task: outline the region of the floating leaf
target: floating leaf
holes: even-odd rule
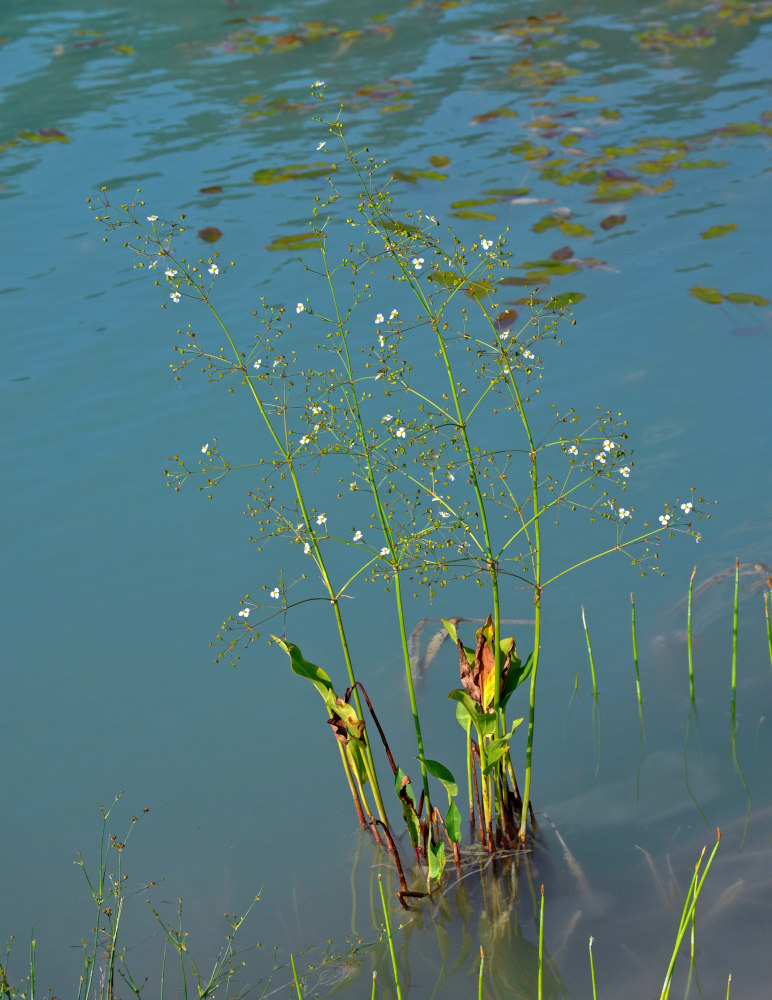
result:
[[[715,289],[710,288],[703,286],[693,286],[690,290],[691,294],[702,301],[712,304],[720,304],[723,299],[723,295]]]
[[[207,195],[210,195],[222,193],[223,189],[221,185],[212,185],[214,186],[205,187],[200,189],[200,193]]]
[[[474,123],[485,123],[496,118],[503,117],[517,117],[518,113],[515,111],[506,107],[501,107],[475,116],[470,120]]]
[[[264,185],[276,183],[282,183],[293,179],[321,177],[337,170],[335,163],[316,162],[311,164],[292,164],[281,167],[263,168],[256,171],[253,175],[253,182]]]
[[[123,54],[129,55],[134,54],[134,49],[130,46],[126,44],[118,44],[113,47],[113,51]]]
[[[451,162],[449,156],[439,155],[433,155],[429,157],[430,163],[434,166],[438,168],[448,166]]]
[[[602,220],[600,223],[601,228],[607,231],[624,223],[627,219],[627,215],[621,214],[611,214]]]
[[[746,304],[758,306],[766,306],[770,305],[770,300],[758,295],[747,294],[743,293],[730,293],[725,296],[726,300],[730,301],[736,304]]]
[[[584,293],[571,292],[567,292],[559,295],[550,297],[548,303],[548,307],[552,309],[563,309],[582,300],[586,297]]]
[[[492,213],[488,213],[480,211],[464,209],[451,212],[454,217],[465,219],[475,219],[483,221],[496,221],[496,215]]]
[[[499,332],[510,328],[512,324],[516,321],[518,314],[516,310],[512,309],[506,309],[496,317],[493,323],[495,329]]]
[[[713,239],[727,234],[733,231],[737,228],[737,223],[729,223],[731,224],[717,225],[713,226],[701,233],[702,239]]]
[[[18,138],[33,142],[69,142],[70,140],[66,134],[56,129],[40,129],[36,132],[29,130],[22,130],[16,134]]]
[[[392,179],[409,183],[415,183],[420,179],[425,179],[443,181],[447,179],[447,175],[434,171],[430,171],[417,169],[407,172],[399,170],[394,170],[391,175]]]
[[[275,238],[267,248],[270,251],[302,251],[316,247],[322,247],[322,239],[319,234],[311,231],[302,233],[279,237]]]
[[[198,231],[197,235],[206,242],[211,243],[217,242],[223,235],[221,231],[217,227],[209,226],[211,227],[206,227]]]
[[[703,159],[696,161],[682,161],[677,164],[679,169],[720,168],[726,166],[728,161],[716,161],[708,159]]]

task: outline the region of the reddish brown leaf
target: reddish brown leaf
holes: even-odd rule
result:
[[[573,257],[573,251],[569,246],[564,246],[557,249],[550,254],[550,258],[559,261],[568,259]]]
[[[222,192],[223,188],[219,185],[212,185],[214,186],[205,187],[200,189],[200,193],[205,194],[217,194]]]
[[[611,214],[601,221],[600,224],[601,228],[607,231],[623,223],[627,220],[627,216],[623,215]]]
[[[516,310],[512,309],[506,309],[494,319],[494,327],[499,332],[510,328],[517,318],[518,314]]]
[[[197,235],[203,240],[209,243],[217,242],[223,235],[221,231],[216,227],[210,227],[206,227],[199,231]]]

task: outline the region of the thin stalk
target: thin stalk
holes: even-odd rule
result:
[[[731,686],[732,691],[731,706],[731,722],[733,734],[736,730],[736,699],[737,665],[738,617],[739,599],[739,558],[736,558],[733,612],[732,653]]]
[[[382,877],[379,873],[378,878],[378,882],[387,936],[389,950],[391,958],[393,973],[398,1000],[402,1000],[402,994],[398,964],[394,946],[393,937],[390,919],[384,891],[382,883]]]
[[[594,939],[591,935],[589,939],[589,956],[592,987],[592,994],[593,1000],[597,1000],[596,978],[595,974],[593,952],[593,945]]]
[[[635,672],[637,697],[639,708],[639,713],[642,717],[643,703],[640,679],[636,624],[636,614],[635,607],[634,596],[631,592],[630,596],[631,606],[631,620],[632,644]]]
[[[539,919],[539,933],[538,956],[538,983],[537,992],[538,1000],[542,1000],[543,994],[543,957],[544,935],[544,886],[542,883],[541,888],[541,893]]]
[[[372,974],[372,981],[371,1000],[375,1000],[376,994],[376,988],[377,970],[374,970]]]
[[[303,994],[295,963],[294,954],[291,953],[290,957],[294,983],[295,984],[298,1000],[303,1000]]]
[[[769,607],[770,593],[765,590],[764,595],[765,611],[766,627],[770,659],[770,663],[772,667],[772,626],[770,622],[770,609]]]
[[[581,609],[583,626],[589,658],[593,689],[593,696],[596,701],[598,697],[598,693],[594,660],[590,638],[586,620],[585,608],[583,604]]]
[[[695,565],[690,578],[688,591],[687,610],[687,643],[690,697],[691,702],[695,703],[694,673],[693,668],[692,616],[692,607],[693,585],[697,570],[697,565]]]
[[[726,996],[726,1000],[729,1000],[730,996],[731,983],[732,979],[732,975],[730,974],[729,973],[727,984]]]
[[[484,974],[484,950],[481,944],[480,949],[480,959],[478,975],[478,1000],[483,1000]]]

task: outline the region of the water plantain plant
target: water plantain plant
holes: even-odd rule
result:
[[[466,743],[469,812],[472,829],[489,852],[527,846],[531,814],[534,730],[545,590],[567,573],[607,554],[624,553],[643,566],[656,559],[659,540],[678,531],[696,535],[692,520],[703,515],[696,495],[675,498],[649,523],[621,502],[633,465],[622,415],[601,410],[584,426],[573,409],[547,408],[541,399],[545,348],[571,320],[568,300],[527,298],[518,310],[498,304],[499,290],[520,280],[508,277],[511,255],[504,236],[476,239],[467,246],[422,211],[396,213],[386,163],[348,145],[340,115],[328,111],[321,82],[314,84],[326,152],[336,145],[324,196],[317,196],[309,229],[315,236],[305,268],[316,284],[308,297],[288,309],[261,301],[259,331],[235,331],[223,320],[212,289],[228,269],[216,255],[191,261],[175,249],[185,221],[163,222],[137,198],[114,206],[105,189],[92,207],[109,233],[119,233],[135,256],[134,266],[152,272],[172,309],[189,300],[206,307],[222,347],[211,348],[197,328],[180,329],[173,370],[177,378],[195,361],[212,381],[222,380],[249,395],[262,433],[247,512],[255,519],[258,546],[280,537],[298,548],[312,570],[287,583],[284,570],[261,602],[247,595],[220,635],[227,653],[258,637],[260,623],[312,600],[324,600],[330,610],[345,666],[345,690],[337,691],[327,673],[307,659],[289,636],[273,636],[288,655],[293,670],[313,683],[321,695],[358,817],[397,852],[375,764],[371,719],[386,749],[404,822],[429,882],[442,878],[447,845],[458,861],[461,836],[456,779],[425,745],[411,669],[406,603],[418,582],[434,597],[452,580],[486,588],[492,612],[470,648],[464,645],[449,614],[445,624],[459,651],[461,686],[450,693]],[[365,651],[352,650],[342,605],[366,581],[381,581],[393,602],[421,772],[419,793],[392,757],[385,736],[361,685]],[[563,566],[555,561],[563,546],[550,546],[552,522],[577,509],[609,524],[611,536],[604,545]],[[514,587],[530,589],[534,623],[527,656],[519,658],[513,638],[502,637],[502,614]],[[178,457],[167,474],[175,489],[194,474],[210,492],[232,469],[216,442],[205,445],[197,467]],[[512,743],[526,717],[522,785],[516,780]],[[315,346],[307,353],[293,324],[316,322]],[[509,703],[520,685],[527,694],[521,719],[508,720]],[[435,806],[435,794],[449,801],[444,811]],[[354,241],[340,242],[348,227]]]

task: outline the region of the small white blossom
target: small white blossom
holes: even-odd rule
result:
[[[319,526],[325,525],[327,522],[327,517],[323,514],[319,514],[316,519],[316,524]]]
[[[448,477],[450,481],[455,481],[455,476],[451,473],[450,474],[449,472]]]
[[[608,439],[604,439],[603,447],[606,452],[610,452],[612,450],[616,449],[616,443]]]
[[[446,518],[450,517],[450,516],[449,512],[445,511],[440,511],[438,515],[442,518]]]
[[[695,532],[695,541],[697,544],[701,542],[702,537],[701,533],[697,532],[696,534]]]
[[[257,370],[261,367],[262,359],[257,359],[253,364],[253,368]]]
[[[501,331],[499,335],[501,341],[505,341],[509,338],[510,334],[510,330],[506,328],[506,330]]]
[[[567,450],[569,454],[574,455],[578,455],[579,452],[577,446],[573,444],[569,446]]]
[[[305,306],[302,302],[298,302],[296,306],[296,313],[299,314],[305,311],[306,307]]]
[[[426,215],[425,218],[429,221],[434,222],[432,223],[438,224],[437,221],[435,217],[431,215]]]
[[[668,525],[671,518],[670,514],[659,515],[658,521],[659,520],[663,527]]]
[[[385,322],[383,314],[380,311],[376,316],[375,320],[375,324],[381,324]]]
[[[607,460],[605,454],[602,452],[596,455],[593,460],[597,462],[601,465],[605,465]]]
[[[386,557],[390,555],[390,548],[386,547],[382,547],[384,548],[381,548],[380,553],[379,553],[381,557]]]
[[[303,446],[310,444],[312,439],[308,436],[307,435],[303,435],[300,439],[300,445],[305,445]]]
[[[383,335],[379,335],[378,338],[380,348],[383,349],[385,346],[385,342],[386,344],[385,338]]]
[[[209,265],[208,271],[211,275],[215,275],[219,274],[219,268],[214,262]]]
[[[304,543],[304,554],[309,554],[311,550],[311,546],[309,542]]]
[[[620,472],[621,476],[625,478],[629,478],[630,474],[630,470],[631,471],[629,467],[624,467],[620,469]]]
[[[398,311],[396,309],[392,309],[392,310],[389,315],[389,320],[391,320],[396,319],[399,315]]]
[[[327,141],[322,141],[318,143],[316,148],[318,152],[319,151],[322,150],[327,145]]]
[[[412,261],[413,266],[417,271],[422,269],[423,264],[425,263],[425,259],[422,257],[415,257]]]
[[[618,515],[621,520],[631,517],[631,512],[623,507],[618,508]]]
[[[270,597],[276,600],[280,599],[280,591],[278,587],[274,587],[272,591],[270,593]]]
[[[381,419],[381,422],[386,423],[390,422],[393,418],[392,414],[386,413],[388,414],[384,415]]]
[[[315,88],[324,87],[326,83],[322,80],[317,80],[311,85]]]
[[[681,509],[685,514],[689,514],[692,510],[694,506],[692,502],[687,502],[680,505]]]
[[[159,260],[153,260],[148,266],[149,269],[154,269],[157,267],[158,261]]]
[[[527,349],[526,348],[523,352],[523,356],[527,359],[532,360],[534,359],[534,354],[532,353]]]
[[[354,481],[350,482],[349,487],[351,492],[357,491],[358,487],[357,481]]]
[[[397,438],[406,438],[406,429],[403,425],[397,428],[396,435]]]
[[[315,424],[313,428],[313,432],[316,433],[318,432],[320,428],[320,424],[318,423],[316,424]]]
[[[245,618],[248,618],[251,610],[250,608],[246,607],[239,611],[238,615]]]
[[[176,290],[169,295],[170,299],[176,303],[180,303],[179,302],[181,298],[180,292]]]
[[[201,453],[204,454],[208,451],[209,447],[209,443],[208,442],[203,446],[201,448]]]
[[[353,536],[353,541],[356,542],[362,539],[363,538],[363,534],[361,530],[356,530]]]
[[[493,241],[485,239],[481,239],[481,244],[482,248],[487,251],[493,245]]]
[[[170,280],[174,278],[177,274],[177,270],[168,267],[165,271],[165,277]]]
[[[322,412],[322,408],[319,406],[316,406],[312,407],[311,412],[314,414],[318,414]]]
[[[158,216],[156,215],[150,215],[148,216],[147,217],[147,221],[154,222],[158,220]]]

